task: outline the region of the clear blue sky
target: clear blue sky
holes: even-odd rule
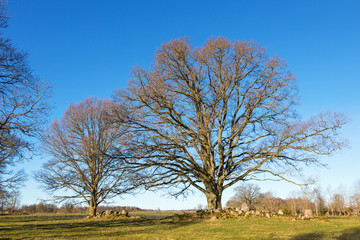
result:
[[[307,169],[307,174],[317,177],[324,191],[329,186],[336,189],[340,183],[350,188],[355,180],[360,178],[360,158],[358,152],[360,144],[360,73],[360,1],[316,1],[312,0],[282,1],[255,0],[251,1],[169,1],[67,0],[56,1],[42,0],[9,0],[9,27],[6,31],[7,36],[13,39],[17,47],[29,52],[29,61],[36,75],[54,85],[52,100],[56,107],[50,119],[60,118],[70,102],[78,102],[89,96],[110,97],[116,88],[126,88],[129,77],[129,69],[135,65],[147,67],[151,64],[155,51],[163,43],[178,37],[188,37],[194,46],[201,46],[210,36],[224,36],[231,40],[254,40],[266,47],[270,55],[277,54],[286,60],[290,69],[297,78],[301,103],[299,110],[305,118],[320,112],[335,111],[344,113],[353,121],[343,129],[343,136],[348,139],[352,147],[325,159],[329,168]],[[116,199],[114,204],[138,206],[143,208],[184,209],[207,203],[201,194],[197,193],[184,200],[176,201],[163,196],[167,192],[161,192],[156,194],[148,193],[136,196],[126,196],[122,199]],[[22,189],[22,203],[35,203],[41,198],[48,198],[35,181],[29,180],[26,187]],[[277,182],[260,184],[263,191],[271,190],[282,197],[286,197],[288,192],[296,188],[291,185]],[[38,157],[22,165],[28,173],[39,169],[44,160]],[[223,206],[233,193],[231,189],[224,192]]]

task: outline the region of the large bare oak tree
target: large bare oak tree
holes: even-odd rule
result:
[[[126,129],[107,120],[114,108],[118,108],[113,101],[107,100],[99,100],[95,98],[88,98],[84,101],[77,104],[71,104],[60,121],[55,120],[43,136],[43,145],[45,150],[51,158],[36,175],[37,180],[44,184],[45,188],[55,194],[57,192],[56,198],[60,200],[73,199],[83,199],[89,206],[89,216],[96,216],[97,206],[105,200],[121,194],[128,193],[133,189],[131,175],[130,171],[126,169],[123,160],[118,157],[114,158],[112,152],[115,148],[119,150],[119,142],[121,138],[126,136]],[[59,190],[67,190],[63,193]]]
[[[167,185],[180,187],[179,195],[192,186],[206,195],[209,208],[221,208],[221,198],[224,190],[237,182],[253,179],[282,179],[293,181],[292,175],[300,172],[302,165],[319,163],[317,156],[329,154],[343,147],[344,143],[337,138],[337,131],[346,121],[345,117],[336,113],[321,114],[305,121],[300,121],[293,107],[297,101],[295,78],[288,69],[284,61],[280,58],[267,56],[265,49],[252,41],[229,42],[226,38],[208,39],[202,48],[193,48],[186,39],[177,39],[164,44],[157,52],[151,70],[135,67],[128,91],[119,90],[116,94],[116,99],[129,105],[128,123],[133,127],[132,149],[136,149],[136,166],[147,170],[151,176],[148,180],[149,186]]]
[[[20,171],[16,173],[12,173],[8,168],[23,159],[30,157],[30,154],[34,148],[35,144],[35,139],[41,131],[49,111],[50,107],[46,100],[49,94],[49,86],[34,76],[27,62],[27,54],[15,48],[11,40],[5,37],[3,31],[7,26],[6,6],[4,1],[0,1],[0,190],[18,187],[20,183],[24,180],[24,173]]]

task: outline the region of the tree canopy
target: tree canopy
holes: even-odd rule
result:
[[[294,182],[294,175],[301,174],[302,165],[321,164],[318,155],[328,155],[344,146],[344,142],[338,138],[338,131],[348,120],[340,113],[322,113],[303,122],[295,110],[298,98],[295,77],[288,69],[284,60],[278,57],[269,57],[264,48],[252,41],[241,41],[231,42],[225,38],[210,38],[201,48],[193,48],[187,39],[177,39],[164,44],[156,53],[155,59],[150,70],[135,66],[128,90],[119,90],[115,97],[118,102],[128,106],[126,120],[133,133],[132,138],[127,144],[133,168],[148,170],[147,186],[166,186],[177,187],[173,194],[178,195],[193,187],[206,195],[209,208],[221,208],[221,198],[224,190],[238,182],[256,179],[279,179]],[[118,118],[118,122],[124,122],[124,118]]]
[[[24,176],[23,172],[12,173],[8,168],[17,162],[29,156],[29,154],[34,148],[34,138],[38,137],[44,124],[49,112],[50,106],[46,101],[49,95],[49,85],[43,82],[38,78],[33,75],[32,71],[27,62],[27,54],[17,49],[14,45],[11,40],[4,36],[3,30],[7,27],[6,5],[4,1],[0,1],[0,189],[11,188],[18,186],[24,180]]]
[[[35,176],[44,185],[46,189],[54,193],[56,199],[61,200],[76,199],[85,201],[89,206],[90,215],[96,215],[97,206],[101,203],[115,196],[127,193],[134,189],[131,172],[126,167],[122,158],[114,157],[113,150],[120,150],[119,141],[126,136],[126,129],[113,124],[108,119],[113,109],[118,108],[114,102],[109,100],[99,100],[95,98],[88,98],[84,101],[77,104],[71,104],[60,121],[55,120],[43,135],[43,143],[44,149],[51,158]]]

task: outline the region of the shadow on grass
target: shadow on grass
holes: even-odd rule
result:
[[[360,240],[360,227],[355,227],[347,229],[341,233],[339,234],[341,235],[336,234],[336,236],[328,236],[330,235],[323,232],[320,232],[308,233],[297,235],[290,239],[295,240],[300,240],[319,239],[327,239],[346,240]]]
[[[21,223],[38,221],[55,220],[60,220],[75,219],[84,218],[88,215],[83,214],[85,215],[75,214],[76,215],[68,214],[64,215],[60,214],[56,214],[52,215],[3,215],[1,216],[0,214],[0,222],[8,222],[6,223],[13,222],[23,222]]]
[[[167,229],[169,230],[198,223],[194,221],[179,221],[172,219],[157,219],[135,218],[95,219],[81,219],[78,215],[74,222],[69,216],[67,219],[61,217],[49,216],[38,216],[34,219],[37,219],[38,223],[33,219],[27,219],[24,221],[18,219],[17,223],[8,225],[0,228],[0,239],[6,239],[6,237],[14,238],[15,237],[25,237],[24,234],[31,237],[50,238],[54,238],[62,236],[84,239],[94,237],[97,235],[104,237],[127,236],[125,235],[153,233],[160,232]],[[5,238],[1,238],[3,232]]]

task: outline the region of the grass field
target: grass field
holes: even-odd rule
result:
[[[28,215],[0,216],[0,239],[111,239],[219,239],[325,239],[360,239],[360,218],[340,218],[316,219],[301,221],[291,221],[291,218],[285,217],[278,217],[269,219],[253,217],[239,219],[195,221],[178,220],[169,218],[154,218],[155,214],[152,212],[152,218],[146,218],[98,219],[87,219],[82,215],[48,215]],[[137,213],[133,215],[138,215],[141,213]]]

